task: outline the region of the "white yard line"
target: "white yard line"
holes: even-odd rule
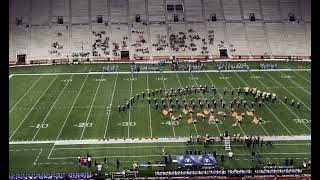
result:
[[[269,136],[269,134],[260,122],[260,125],[267,135]],[[226,79],[227,82],[232,89],[234,88],[228,80]],[[239,77],[241,76],[238,76],[243,83],[247,86],[248,86],[243,80],[243,79]],[[248,107],[248,106],[245,107],[248,109],[249,112],[250,110]],[[235,71],[234,73],[237,75],[238,75]],[[224,76],[223,73],[222,74],[221,72],[222,76]]]
[[[286,63],[290,69],[294,69],[294,67],[292,68],[291,64],[290,66],[288,62],[286,62]],[[310,71],[306,71],[311,74],[311,68]],[[311,83],[310,81],[306,79],[307,81]],[[303,76],[299,74],[300,76],[305,77]],[[297,74],[298,74],[298,73],[297,72]]]
[[[58,76],[56,76],[51,82],[47,88],[45,90],[40,96],[36,102],[34,104],[27,114],[18,126],[10,137],[9,140],[10,142],[10,140],[14,135],[26,119],[37,104],[40,100],[42,97],[47,91],[51,86]]]
[[[9,79],[11,79],[14,75],[15,74],[11,74],[10,76],[9,74]]]
[[[33,164],[34,165],[36,165],[37,162],[39,157],[40,157],[41,152],[42,154],[43,149],[40,149],[40,151]]]
[[[148,105],[149,107],[149,117],[150,131],[151,139],[153,137],[152,130],[152,120],[151,115],[150,104]],[[150,89],[149,84],[148,73],[147,76],[147,88]]]
[[[180,81],[178,74],[176,72],[176,77],[177,77],[181,90],[183,88]],[[197,129],[196,124],[193,123],[193,125],[197,135],[198,135],[198,133]],[[220,135],[220,131],[217,125],[216,125],[218,129]],[[185,95],[182,96],[185,98]]]
[[[298,98],[290,91],[286,88],[280,83],[270,75],[268,73],[264,72],[266,74],[270,77],[272,78],[270,79],[274,79],[272,80],[276,82],[286,90],[288,91],[286,92],[288,92],[294,97],[298,100],[310,111],[311,111],[311,110],[307,105],[302,102],[304,101],[302,101]]]
[[[22,76],[33,75],[31,76],[40,75],[68,75],[73,74],[77,75],[86,74],[131,74],[131,72],[91,72],[91,68],[89,72],[71,73],[25,73],[13,74],[11,75],[18,76]],[[254,72],[281,71],[311,71],[311,69],[273,69],[265,70],[253,69],[251,70],[220,70],[222,71],[216,70],[210,70],[198,71],[194,71],[194,73],[213,72]],[[138,72],[134,72],[134,74],[148,74],[146,73],[152,74],[150,73],[157,74],[164,74],[183,73],[187,73],[190,71],[176,71],[178,72],[172,71],[161,71],[163,72],[157,71],[142,71]]]
[[[62,130],[63,130],[66,123],[70,115],[77,100],[82,90],[87,79],[89,75],[90,74],[87,74],[85,79],[82,84],[74,101],[73,102],[73,103],[67,115],[61,128],[55,140],[56,141],[58,140],[61,134]],[[49,158],[55,145],[54,144],[48,156],[48,158]]]
[[[115,91],[117,82],[118,75],[117,73],[116,77],[113,89],[111,100],[110,105],[110,109],[108,114],[107,121],[104,133],[104,140],[106,138],[107,130],[109,121],[112,108],[112,105]]]
[[[211,83],[211,84],[215,86],[215,85],[207,73],[205,73],[207,77]],[[241,131],[244,135],[245,137],[246,135],[245,133],[239,124],[238,125],[238,126]],[[220,97],[222,97],[222,96],[219,91],[217,91]],[[231,112],[230,108],[227,106],[228,110]],[[235,119],[235,118],[234,117],[234,119]]]
[[[279,97],[278,100],[284,105],[285,105],[286,108],[295,116],[299,119],[301,119],[285,104]],[[270,111],[279,121],[280,123],[281,121],[281,123],[287,130],[288,132],[288,128],[285,126],[283,124],[280,119],[270,110]],[[269,90],[270,90],[263,82],[258,79],[257,79],[261,84]],[[303,124],[310,130],[310,126],[309,128],[304,122]],[[269,109],[269,108],[267,105],[266,107]],[[290,134],[292,135],[291,132]]]
[[[290,78],[288,78],[288,79],[300,88],[308,94],[311,95],[311,93],[309,92],[304,88],[298,84]],[[280,74],[284,75],[286,75],[281,72],[279,72]]]
[[[43,76],[40,76],[37,81],[35,81],[32,85],[24,94],[15,104],[9,111],[9,114],[16,106],[26,95],[40,80]]]
[[[166,88],[163,75],[161,72],[162,79],[164,90],[163,89],[164,93],[163,91],[164,94],[166,92]],[[172,128],[174,137],[176,137],[175,130],[173,124],[173,122],[170,116],[171,124]],[[169,103],[167,99],[168,108],[169,107]]]
[[[130,138],[130,129],[131,115],[132,104],[130,104],[129,115],[129,117],[128,122],[129,120],[128,125],[128,138]],[[131,84],[130,91],[130,95],[129,100],[132,96],[132,91],[133,77],[133,73],[131,73]]]
[[[101,75],[100,80],[96,89],[95,92],[93,99],[91,103],[89,111],[87,115],[86,122],[84,123],[87,123],[91,114],[92,108],[95,101],[96,97],[97,94],[102,81],[101,78],[102,80],[103,75]],[[86,126],[84,126],[80,137],[80,141],[82,139]]]
[[[32,141],[34,140],[38,133],[41,129],[42,126],[48,117],[54,107],[56,103],[57,102],[64,91],[64,90],[68,85],[70,81],[70,80],[65,84],[65,85],[55,100],[50,109],[41,123],[40,127],[38,128],[35,134],[32,139]],[[70,79],[74,76],[72,74],[71,77],[68,79]]]
[[[63,145],[79,145],[83,144],[88,145],[90,144],[95,145],[101,144],[99,145],[112,144],[138,144],[159,143],[184,143],[186,142],[191,138],[187,137],[183,137],[175,138],[177,137],[173,137],[169,138],[160,138],[154,139],[148,138],[150,139],[137,139],[139,138],[133,139],[120,139],[100,140],[96,139],[76,140],[61,140],[39,141],[10,141],[9,143],[10,145],[19,144],[54,144],[54,146]],[[259,136],[265,141],[310,141],[311,139],[311,135],[295,135],[291,136]]]

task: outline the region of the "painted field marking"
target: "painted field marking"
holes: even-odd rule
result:
[[[110,112],[108,113],[107,122],[105,127],[104,136],[104,140],[106,138],[107,130],[110,117],[112,105],[115,91],[117,82],[118,75],[117,73],[114,85],[111,99],[110,106]]]
[[[56,80],[58,76],[56,76],[51,82],[47,88],[45,90],[40,96],[36,102],[34,104],[27,114],[18,126],[10,137],[9,140],[10,142],[10,140],[14,135],[26,119],[29,115],[36,105],[40,100],[42,97],[47,91],[51,86],[55,80]]]
[[[37,162],[39,157],[43,150],[44,149],[40,149],[40,151],[33,164],[34,165],[36,165]]]
[[[292,114],[298,118],[300,118],[284,103],[280,98],[279,100],[280,102],[285,105],[285,106]],[[270,110],[270,111],[274,116],[274,118],[275,116],[277,120],[282,124],[283,124],[279,118]],[[270,90],[263,82],[258,79],[257,79],[260,83],[261,84],[269,90]],[[283,125],[286,129],[289,133],[290,132],[291,136],[292,135],[290,131],[289,131],[287,127]],[[310,129],[306,124],[305,126],[310,130]],[[266,107],[269,109],[269,108],[267,105]]]
[[[176,75],[180,88],[183,88],[180,81],[178,74],[176,72]],[[198,134],[197,125],[193,123],[194,128],[196,132],[196,134]],[[191,80],[195,81],[195,78],[190,78],[189,76],[189,79],[193,79]],[[185,98],[186,98],[184,94],[183,96]],[[218,130],[219,132],[219,129],[217,126]]]
[[[42,126],[48,117],[54,107],[56,103],[59,99],[63,92],[66,87],[68,86],[69,82],[70,82],[72,81],[67,81],[67,83],[66,83],[61,91],[55,100],[50,109],[41,123],[41,127]],[[32,141],[34,140],[41,128],[38,128],[38,129],[32,139]],[[70,78],[74,77],[73,76],[72,74]]]
[[[211,84],[211,85],[215,86],[215,85],[208,74],[209,73],[205,73]],[[245,137],[246,135],[245,133],[239,124],[238,125],[238,126],[241,131],[244,135]],[[220,97],[222,97],[221,93],[218,91],[217,91]],[[227,106],[228,110],[231,112],[230,108]]]
[[[307,106],[307,105],[302,102],[304,101],[302,101],[298,98],[290,91],[286,88],[280,83],[270,75],[268,73],[264,72],[266,74],[270,77],[281,86],[294,97],[298,100],[310,111],[312,110]]]
[[[246,86],[248,86],[248,84],[239,76],[238,75],[236,72],[235,73]],[[267,135],[269,136],[269,134],[263,126],[261,122],[260,125]],[[233,89],[233,87],[228,80],[226,80],[230,87]],[[248,110],[249,112],[250,110],[248,106],[247,105],[246,107]]]
[[[87,79],[89,75],[88,73],[80,88],[80,90],[79,90],[77,95],[67,115],[61,128],[55,140],[57,141],[61,134],[62,130],[63,130],[66,123],[76,102],[80,94],[81,90],[82,90]],[[54,144],[47,158],[49,158],[55,145],[56,144]]]
[[[174,126],[172,124],[172,128],[174,137],[176,137]],[[164,80],[162,81],[163,83],[164,91],[166,91],[166,88]],[[162,72],[161,74],[162,80],[164,78]],[[169,102],[167,99],[167,103],[169,107]],[[172,119],[171,120],[172,122]]]
[[[35,81],[32,85],[24,94],[15,104],[9,111],[9,114],[16,106],[26,95],[39,81],[43,76],[40,76],[37,81]]]
[[[130,92],[130,97],[129,98],[133,97],[132,96],[132,88],[133,80],[136,79],[137,81],[137,78],[133,78],[133,73],[131,73],[131,81],[130,85],[131,83]],[[129,119],[128,120],[130,125],[131,118],[131,114],[132,106],[131,104],[129,111],[129,118],[128,116]],[[130,126],[128,126],[128,139],[130,136]]]
[[[10,76],[9,74],[9,79],[11,79],[14,75],[15,74],[11,74]]]
[[[91,103],[89,111],[87,115],[86,122],[84,123],[88,123],[89,118],[91,114],[93,104],[94,104],[96,97],[98,91],[102,81],[99,81],[98,85],[95,92],[93,99]],[[84,132],[86,128],[86,126],[84,126],[80,137],[80,141],[82,139]],[[100,79],[104,76],[102,75],[101,75]]]
[[[308,94],[311,95],[311,93],[306,90],[294,81],[295,80],[290,79],[288,79],[292,82],[304,91]],[[285,75],[281,72],[279,72],[279,73]]]
[[[162,81],[168,80],[168,78],[157,77],[159,78],[155,78],[155,80]],[[148,77],[148,74],[147,75]]]
[[[148,108],[149,112],[149,124],[151,139],[153,137],[152,130],[152,120],[151,115],[150,104],[148,105],[149,109]],[[148,90],[150,88],[149,85],[148,73],[147,76],[147,86]],[[164,80],[163,78],[162,80]]]

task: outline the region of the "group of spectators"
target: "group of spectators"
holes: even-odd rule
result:
[[[144,48],[141,47],[147,43],[147,42],[144,37],[144,35],[143,37],[144,31],[134,30],[133,29],[132,34],[137,33],[135,34],[139,34],[139,37],[137,41],[136,39],[136,42],[132,44],[132,48],[133,47],[137,48],[135,50],[135,52],[141,52],[143,54],[147,54],[149,53],[149,49],[148,47]]]
[[[187,64],[183,64],[173,63],[172,66],[172,70],[175,71],[192,71],[207,70],[206,64],[204,63],[197,63]]]
[[[72,55],[73,58],[82,57],[89,57],[90,53],[88,52],[83,52],[75,53],[75,51]]]
[[[96,39],[95,40],[94,44],[92,46],[92,55],[95,56],[101,56],[101,55],[98,51],[99,48],[103,53],[105,55],[109,55],[110,53],[110,51],[108,51],[109,47],[109,43],[110,39],[108,36],[104,37],[106,34],[107,33],[103,30],[104,31],[92,31],[92,33]]]
[[[222,63],[218,63],[217,66],[218,70],[248,70],[251,68],[245,63],[243,63],[231,64],[227,62],[220,62]]]
[[[264,63],[260,64],[259,69],[278,69],[278,65],[276,64],[262,64]]]
[[[103,67],[103,71],[106,72],[119,72],[119,66],[117,65],[108,65],[107,67]]]
[[[156,48],[157,51],[164,51],[168,45],[167,40],[166,41],[167,36],[165,35],[161,35],[159,34],[157,38],[157,42],[152,44],[152,46]]]
[[[153,65],[148,65],[142,66],[138,64],[132,64],[130,67],[130,71],[133,72],[148,71],[160,71],[160,67],[156,65],[152,64]]]
[[[88,179],[93,177],[94,176],[90,173],[86,172],[81,172],[77,173],[50,173],[32,174],[18,174],[10,175],[9,178],[10,180],[14,180],[37,179]]]
[[[52,55],[61,55],[61,52],[58,52],[63,49],[63,46],[56,41],[57,42],[53,42],[51,45],[51,49],[53,49],[48,52]],[[62,33],[57,33],[57,35],[56,33],[57,37],[62,37]]]

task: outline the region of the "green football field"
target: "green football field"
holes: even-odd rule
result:
[[[148,73],[130,73],[100,74],[91,72],[101,72],[105,64],[87,65],[62,65],[10,68],[9,85],[10,98],[9,105],[9,142],[25,142],[19,145],[14,143],[10,145],[10,171],[15,173],[26,172],[88,171],[88,169],[75,165],[77,154],[93,153],[100,160],[106,156],[113,160],[118,158],[124,162],[123,167],[131,166],[133,161],[153,161],[161,159],[161,147],[165,146],[174,155],[183,153],[187,147],[181,143],[89,145],[69,145],[35,144],[47,141],[68,140],[126,139],[178,137],[185,137],[208,134],[218,136],[227,130],[230,134],[272,136],[310,135],[311,129],[311,76],[310,63],[293,63],[277,62],[282,69],[294,69],[290,71],[238,72]],[[163,114],[160,99],[164,98],[167,105],[168,103],[163,90],[175,89],[208,85],[208,93],[195,93],[173,97],[173,105],[177,97],[180,104],[184,97],[189,105],[191,98],[197,103],[199,98],[203,102],[206,97],[210,103],[213,97],[217,102],[217,107],[213,109],[213,114],[220,122],[208,122],[208,115],[204,120],[196,114],[204,111],[197,104],[193,111],[193,115],[183,113],[181,109],[174,108],[173,116],[182,115],[182,119],[174,122],[170,117]],[[251,102],[255,102],[252,95],[245,96],[242,92],[238,98],[237,93],[231,94],[231,89],[242,88],[246,87],[255,88],[265,92],[276,93],[278,99],[273,104],[270,100],[264,102],[259,109],[258,102],[254,104],[254,116],[264,120],[259,124],[252,123],[252,116],[245,116],[241,124],[233,126],[236,120],[231,114],[230,102],[237,98],[247,101],[247,106],[233,107],[236,113],[245,113],[251,109]],[[260,149],[262,157],[269,157],[283,159],[289,157],[302,159],[310,157],[310,141],[286,141],[289,145],[276,145],[272,148]],[[240,155],[240,160],[245,153],[249,158],[251,151],[239,145],[233,148],[233,152]],[[250,160],[248,161],[226,162],[228,167],[251,167]],[[124,105],[132,97],[136,97],[132,107],[124,112],[118,112],[118,105]],[[219,153],[225,153],[223,144],[212,146],[204,151],[212,151],[216,148]],[[147,92],[161,88],[163,92],[151,96],[151,102],[149,106]],[[128,71],[129,64],[122,64],[119,71]],[[218,100],[221,96],[226,105],[224,109]],[[197,124],[187,122],[191,117],[198,120]],[[211,90],[212,84],[218,89],[215,95]],[[157,110],[153,99],[156,98],[159,105]],[[257,67],[258,63],[249,63],[250,67]],[[169,66],[165,65],[163,70],[170,70]],[[142,98],[141,92],[146,92],[146,97]],[[295,100],[295,105],[291,107],[291,100]],[[300,102],[300,109],[297,108],[296,102]],[[284,97],[288,97],[288,102],[284,103]],[[214,63],[208,69],[215,69]],[[220,113],[226,113],[225,120]],[[136,94],[141,95],[138,100]],[[112,165],[110,169],[116,168]]]

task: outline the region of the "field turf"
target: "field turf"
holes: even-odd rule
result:
[[[9,141],[80,140],[110,138],[180,137],[187,137],[198,133],[202,135],[209,134],[217,136],[227,130],[232,134],[273,136],[282,135],[310,135],[311,121],[311,71],[244,72],[214,72],[192,73],[106,74],[91,74],[86,72],[100,72],[105,64],[99,65],[63,65],[10,68],[9,90],[10,94],[9,113]],[[195,115],[202,110],[197,106],[194,110],[194,118],[198,118],[198,124],[188,124],[189,115],[185,115],[180,111],[175,111],[174,115],[183,114],[182,120],[174,123],[169,117],[162,114],[162,104],[156,110],[151,94],[151,104],[141,97],[141,92],[160,88],[165,89],[196,86],[207,85],[210,91],[204,94],[199,93],[185,96],[188,102],[192,98],[197,102],[199,97],[202,101],[206,98],[210,101],[213,96],[217,101],[222,95],[227,106],[223,109],[219,101],[215,112],[216,116],[222,123],[210,123],[203,121]],[[63,164],[66,171],[78,171],[71,162],[76,160],[65,157],[76,157],[76,153],[83,153],[90,150],[78,150],[81,145],[71,146],[75,149],[60,150],[58,145],[52,148],[52,144],[31,144],[29,145],[10,145],[10,172],[53,172],[60,171],[59,166]],[[264,122],[259,125],[252,123],[252,118],[246,117],[241,125],[231,126],[236,121],[230,114],[230,103],[237,94],[231,95],[231,89],[248,87],[277,94],[278,100],[274,103],[267,101],[259,108],[255,103],[255,116],[263,118]],[[145,148],[132,150],[128,148],[118,148],[122,150],[96,149],[90,151],[101,157],[115,153],[121,156],[142,156],[146,154],[159,154],[161,147]],[[310,68],[310,63],[293,63],[277,62],[280,67],[288,69],[302,68],[306,69]],[[123,105],[135,94],[140,94],[139,100],[135,99],[133,107],[124,112],[118,112],[118,105]],[[310,147],[305,145],[303,151],[294,146],[280,146],[281,152],[310,152]],[[242,93],[241,97],[247,99],[248,107],[234,108],[238,112],[248,111],[254,98],[250,96],[245,97]],[[157,157],[131,157],[129,161],[142,160],[148,161],[162,158]],[[172,148],[172,154],[179,153],[184,153],[185,146],[180,150],[177,146]],[[41,73],[65,73],[68,72],[82,72],[82,74],[51,74],[41,75]],[[246,163],[230,163],[230,167],[237,166],[249,167]],[[290,105],[292,99],[296,102],[300,102],[300,109]],[[309,157],[310,153],[293,155],[294,158]],[[119,66],[121,71],[128,71],[129,65],[125,64]],[[226,120],[216,113],[220,111],[227,113]],[[213,84],[217,89],[217,93],[213,94],[210,89]],[[83,148],[102,146],[103,145],[88,145]],[[163,95],[157,94],[158,104]],[[251,67],[257,67],[257,63],[250,63]],[[119,146],[126,145],[105,145],[102,147]],[[284,96],[288,97],[288,102],[284,103]],[[211,64],[209,69],[215,69],[215,65]],[[169,66],[165,65],[164,69],[170,70]],[[223,94],[223,89],[227,89],[227,94]],[[237,153],[238,149],[236,147],[233,153]],[[181,102],[184,97],[178,97]],[[223,152],[223,146],[218,151]],[[277,152],[269,149],[268,152]],[[22,149],[35,149],[24,151]],[[240,147],[239,153],[243,152]],[[178,143],[171,143],[172,146]],[[20,75],[24,73],[30,75]],[[48,154],[52,150],[52,154]]]

